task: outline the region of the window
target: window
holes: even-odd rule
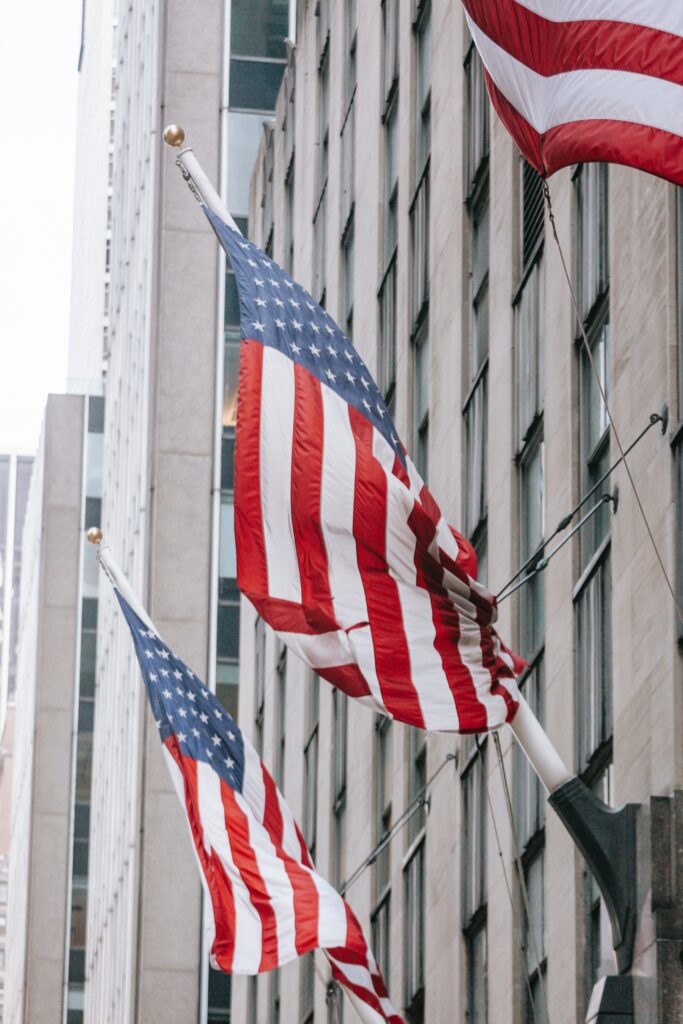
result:
[[[260,757],[263,753],[263,742],[265,707],[265,664],[266,644],[265,623],[259,616],[255,625],[255,676],[254,699],[254,746]]]
[[[280,1024],[281,997],[280,995],[281,979],[280,970],[277,969],[271,972],[270,983],[270,1024]]]
[[[595,169],[580,167],[574,177],[577,225],[575,276],[590,357],[582,337],[577,340],[579,371],[579,446],[581,495],[590,492],[609,467],[609,422],[601,391],[610,396],[609,268],[607,240],[608,181],[606,166],[598,175]],[[612,735],[611,608],[611,576],[609,543],[611,512],[607,504],[600,502],[605,491],[597,490],[585,510],[597,509],[579,532],[581,574],[574,591],[576,643],[576,705],[578,770],[590,781],[596,769],[604,760]]]
[[[413,408],[414,442],[413,446],[415,465],[423,480],[427,481],[428,475],[429,440],[430,371],[429,362],[430,353],[428,327],[428,322],[424,321],[421,325],[414,339],[412,348],[413,358]]]
[[[353,212],[355,192],[355,111],[356,77],[357,23],[356,0],[345,0],[345,24],[346,46],[345,81],[345,94],[343,120],[341,132],[342,168],[341,187],[342,204],[341,217],[342,230],[346,232],[350,218]]]
[[[544,204],[542,179],[536,170],[525,159],[521,157],[521,187],[522,191],[521,230],[522,271],[524,272],[533,263],[539,249],[542,245],[544,232]]]
[[[463,926],[466,954],[467,998],[467,1017],[469,1024],[487,1024],[487,940],[486,915],[486,746],[476,747],[470,743],[464,746],[470,751],[462,777],[463,808],[462,887]]]
[[[313,222],[314,238],[314,295],[322,305],[326,284],[326,269],[325,265],[326,247],[326,198],[329,163],[329,43],[326,42],[321,56],[318,74],[319,86],[318,135],[318,198]]]
[[[404,972],[405,986],[404,995],[407,1020],[412,1024],[422,1024],[424,1017],[424,956],[425,934],[425,841],[426,807],[424,800],[426,783],[427,759],[426,732],[410,727],[407,736],[408,789],[408,806],[412,808],[416,801],[422,801],[416,810],[412,811],[407,828],[408,860],[404,869],[405,930],[404,941]]]
[[[285,260],[285,269],[290,275],[293,274],[294,258],[294,227],[295,205],[295,190],[294,165],[292,161],[288,172],[285,185],[286,193],[286,237]]]
[[[398,81],[399,65],[399,0],[382,0],[383,61],[383,88],[385,101]]]
[[[575,274],[577,298],[582,319],[586,321],[600,298],[606,293],[609,282],[608,243],[608,164],[580,164],[574,176],[577,228],[576,263]]]
[[[544,519],[544,455],[543,426],[541,422],[520,453],[518,461],[519,513],[519,566],[526,565],[523,576],[530,575],[543,555]],[[544,638],[544,573],[539,572],[526,581],[520,589],[518,605],[519,619],[519,650],[527,660],[534,659],[542,646]]]
[[[543,341],[542,337],[544,304],[543,283],[543,261],[539,256],[532,265],[517,296],[515,304],[515,336],[516,366],[515,373],[517,388],[516,400],[517,414],[517,444],[518,450],[522,447],[543,409],[544,375]]]
[[[578,755],[578,772],[586,772],[600,758],[604,745],[608,743],[612,734],[611,610],[611,577],[609,551],[608,545],[580,581],[575,594],[576,652],[576,700]]]
[[[263,191],[261,203],[263,211],[263,236],[266,241],[265,250],[267,255],[272,258],[274,246],[274,182],[273,178],[274,172],[275,148],[274,144],[275,136],[272,122],[264,122],[265,145],[264,152],[263,181]]]
[[[301,1024],[313,1024],[314,1018],[315,988],[315,962],[313,953],[308,953],[301,960]]]
[[[250,977],[249,982],[249,1020],[250,1024],[258,1024],[258,975]]]
[[[279,652],[277,668],[277,725],[276,748],[276,766],[275,781],[280,790],[284,792],[286,735],[286,694],[287,672],[287,648],[282,644]]]
[[[425,914],[424,839],[417,844],[408,861],[404,870],[404,929],[404,996],[406,1020],[411,1024],[424,1024],[424,958],[425,936]]]
[[[416,120],[415,145],[416,167],[416,180],[422,176],[431,151],[431,106],[432,60],[431,7],[430,0],[420,4],[415,24],[416,50],[416,95],[415,102]]]
[[[333,692],[332,780],[333,830],[332,875],[333,886],[339,888],[344,881],[346,868],[345,859],[346,790],[347,772],[347,721],[348,707],[346,695],[334,687]]]
[[[524,873],[529,905],[529,914],[524,913],[523,922],[524,967],[527,977],[527,985],[524,989],[524,1009],[523,1018],[524,1024],[548,1024],[547,1009],[545,994],[545,977],[547,969],[545,933],[545,893],[544,848],[542,844],[537,851],[524,865]]]
[[[466,186],[468,198],[474,193],[481,177],[487,168],[489,151],[489,101],[487,95],[482,62],[473,42],[469,48],[465,61],[466,138],[465,142],[466,164]]]
[[[319,713],[319,678],[313,674],[308,685],[306,728],[304,747],[303,827],[305,841],[315,861],[317,819],[318,757]]]
[[[232,0],[230,24],[232,53],[275,58],[283,57],[283,43],[289,29],[289,0],[270,0],[259,5],[259,17],[254,17],[254,8],[252,0]]]
[[[344,330],[347,338],[352,342],[353,334],[354,279],[354,223],[352,218],[347,226],[342,242],[342,255],[343,279],[342,298],[343,306],[342,310]]]
[[[526,851],[534,838],[538,836],[544,826],[545,816],[545,791],[538,776],[529,763],[520,747],[516,744],[515,751],[516,808],[516,820],[517,832],[522,852]],[[522,691],[527,702],[542,725],[544,721],[544,675],[542,658],[531,664],[521,684]]]
[[[413,329],[421,322],[425,315],[429,299],[429,281],[430,271],[429,258],[430,236],[430,199],[429,166],[428,163],[421,178],[410,208],[411,250],[411,316]]]
[[[230,1024],[231,990],[231,976],[222,972],[209,968],[208,993],[207,1024]]]
[[[375,791],[375,806],[376,810],[375,827],[375,844],[379,845],[389,835],[392,825],[393,775],[393,740],[392,721],[386,714],[377,718],[375,726],[375,762],[376,768]],[[376,896],[379,900],[390,883],[391,847],[388,843],[378,855],[375,864],[375,884]]]
[[[383,186],[383,233],[382,278],[378,294],[379,318],[378,382],[380,389],[393,415],[396,383],[396,327],[397,294],[396,281],[398,229],[398,92],[397,35],[398,15],[397,0],[384,0],[383,7],[384,30],[383,37],[383,60],[385,72],[385,100],[383,118],[384,177]]]
[[[372,946],[373,952],[385,982],[389,984],[391,961],[390,953],[391,945],[391,898],[388,890],[372,914]]]

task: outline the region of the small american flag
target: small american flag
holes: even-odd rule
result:
[[[187,819],[213,916],[211,958],[213,966],[226,972],[251,975],[277,968],[318,947],[324,948],[334,977],[350,991],[365,1021],[403,1024],[388,998],[381,974],[358,922],[345,900],[316,872],[298,826],[269,773],[230,715],[197,677],[137,615],[117,590],[117,597],[132,634],[147,693],[163,747],[164,756]]]
[[[546,176],[567,165],[588,161],[607,161],[636,167],[683,185],[683,5],[677,0],[480,0],[463,0],[472,36],[483,61],[490,97],[498,114],[528,160]]]
[[[326,312],[263,252],[204,208],[232,264],[239,292],[242,331],[236,432],[235,517],[239,587],[281,639],[313,669],[340,689],[403,722],[431,730],[474,732],[499,726],[515,716],[518,694],[515,676],[521,665],[501,643],[493,627],[497,614],[495,598],[476,579],[476,558],[470,545],[448,526],[398,438],[387,407],[360,356]]]

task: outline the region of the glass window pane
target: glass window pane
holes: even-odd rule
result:
[[[289,0],[231,0],[230,11],[230,38],[231,54],[236,55],[281,58],[285,57],[284,42],[289,30]]]
[[[263,113],[242,113],[231,111],[228,116],[228,207],[233,215],[248,216],[251,172],[255,161],[263,131]]]
[[[234,505],[232,500],[223,498],[221,502],[220,513],[220,539],[219,562],[219,576],[223,579],[235,579],[237,574],[235,539],[234,532]]]
[[[268,113],[274,110],[278,92],[286,64],[282,62],[243,59],[232,57],[230,63],[230,110],[253,110]]]
[[[239,605],[225,605],[221,604],[218,608],[217,625],[217,654],[219,658],[239,658],[239,633],[240,611]]]
[[[480,928],[468,940],[467,944],[468,976],[468,1024],[486,1024],[487,1018],[487,931],[485,926]]]

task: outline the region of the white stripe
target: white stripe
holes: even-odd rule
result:
[[[330,591],[336,620],[346,629],[369,620],[362,578],[358,567],[356,543],[353,533],[355,494],[356,450],[347,403],[324,384],[321,388],[324,422],[321,497],[321,521],[328,558]],[[385,709],[376,672],[373,644],[355,634],[370,631],[354,629],[348,638],[376,704],[381,711]]]
[[[354,659],[350,649],[346,632],[338,631],[312,635],[277,631],[282,641],[313,668],[328,668],[352,663]]]
[[[337,891],[320,875],[316,871],[312,871],[311,876],[317,890],[319,899],[318,918],[318,943],[320,947],[328,946],[333,948],[345,946],[347,941],[347,919],[344,901]]]
[[[479,700],[484,706],[486,710],[488,728],[495,728],[504,724],[507,716],[507,708],[504,698],[491,692],[491,673],[484,665],[481,644],[481,630],[477,623],[462,614],[460,620],[460,636],[459,647],[462,660],[469,672]]]
[[[483,61],[495,83],[515,109],[541,134],[559,125],[581,120],[606,119],[644,125],[683,136],[683,86],[653,77],[624,71],[596,70],[581,70],[545,77],[527,67],[494,42],[468,17],[471,31]]]
[[[278,961],[281,966],[298,957],[296,946],[296,931],[293,889],[283,862],[277,855],[276,848],[266,829],[250,812],[249,805],[242,795],[235,791],[235,800],[247,817],[249,826],[249,842],[257,863],[260,874],[266,888],[276,920],[276,928],[278,944]]]
[[[301,603],[301,587],[297,554],[292,523],[291,498],[291,476],[295,397],[294,366],[292,360],[273,348],[266,346],[263,353],[260,442],[260,488],[264,538],[268,570],[269,593],[271,597]]]
[[[243,794],[249,805],[251,812],[260,822],[264,822],[266,795],[262,762],[256,751],[249,741],[243,735],[244,751],[244,776],[242,788]]]
[[[210,890],[195,844],[194,837],[187,812],[184,778],[178,765],[170,753],[166,744],[162,744],[162,750],[175,790],[184,812],[183,816],[187,825],[191,840],[191,845],[206,898],[207,912],[205,916],[205,928],[206,948],[211,951],[215,937],[215,922]],[[204,840],[205,849],[210,850]]]
[[[232,969],[234,973],[257,974],[261,962],[262,942],[262,928],[259,915],[250,898],[249,891],[234,861],[225,822],[225,813],[221,798],[219,776],[205,762],[197,762],[197,782],[200,817],[206,843],[215,851],[222,863],[231,884],[235,911],[235,929],[234,952]]]
[[[683,36],[683,6],[679,0],[516,0],[520,5],[537,14],[551,21],[562,22],[585,20],[609,20],[635,24]]]
[[[454,699],[449,687],[441,658],[435,647],[436,632],[429,593],[417,585],[415,558],[416,539],[408,524],[414,505],[414,496],[392,473],[394,456],[386,441],[378,432],[374,431],[373,452],[385,472],[387,479],[387,514],[386,557],[390,575],[396,580],[411,667],[411,678],[417,694],[426,729],[457,730],[459,722]]]

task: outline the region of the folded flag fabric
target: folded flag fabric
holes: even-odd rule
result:
[[[117,590],[118,601],[131,632],[148,697],[162,743],[164,756],[187,819],[213,916],[212,966],[231,973],[252,975],[277,968],[318,947],[324,948],[335,978],[349,990],[367,1022],[384,1021],[403,1024],[388,997],[381,974],[359,924],[348,904],[315,870],[300,831],[282,795],[251,744],[213,694],[135,612]]]
[[[234,268],[240,300],[241,336],[235,459],[235,526],[239,588],[290,648],[323,677],[346,693],[403,722],[430,730],[474,732],[499,726],[515,716],[518,698],[515,676],[522,664],[502,645],[493,627],[497,616],[496,599],[476,579],[476,558],[470,544],[449,527],[399,439],[386,406],[361,357],[325,311],[311,297],[256,246],[206,208],[207,215]]]
[[[668,0],[463,0],[472,36],[484,64],[489,93],[495,109],[527,159],[541,173],[548,175],[562,167],[584,161],[606,161],[637,167],[683,186],[683,4]]]

